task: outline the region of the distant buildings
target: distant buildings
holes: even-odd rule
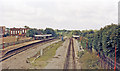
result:
[[[17,35],[21,36],[25,36],[28,29],[24,28],[10,28],[10,32],[9,30],[10,34],[10,36],[19,36]]]
[[[0,39],[5,33],[5,31],[6,27],[4,26],[0,26]]]
[[[3,35],[6,36],[25,36],[27,31],[28,30],[30,29],[22,28],[7,28],[4,26],[0,26],[0,39]]]

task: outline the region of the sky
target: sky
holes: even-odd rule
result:
[[[32,28],[44,29],[47,27],[55,29],[61,29],[74,30],[78,30],[95,29],[100,29],[100,28],[110,24],[113,23],[117,24],[118,22],[118,1],[120,0],[0,0],[0,26],[5,26],[9,28],[16,27],[23,27],[26,25]]]

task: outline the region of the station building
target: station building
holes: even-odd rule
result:
[[[35,40],[36,39],[40,39],[38,40],[43,39],[47,38],[52,37],[52,34],[46,34],[44,35],[34,35]]]
[[[72,37],[76,39],[79,39],[81,37],[77,35],[73,35]]]
[[[10,33],[9,31],[11,37],[12,36],[19,36],[17,35],[21,36],[25,36],[27,31],[28,30],[30,29],[22,28],[10,28]]]

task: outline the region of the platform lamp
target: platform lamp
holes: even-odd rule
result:
[[[2,39],[3,46],[3,50],[4,48],[4,28],[2,26],[2,35],[3,41]]]

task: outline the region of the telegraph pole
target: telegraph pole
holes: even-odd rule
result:
[[[115,58],[114,67],[114,71],[116,71],[116,51],[117,45],[115,43]]]

